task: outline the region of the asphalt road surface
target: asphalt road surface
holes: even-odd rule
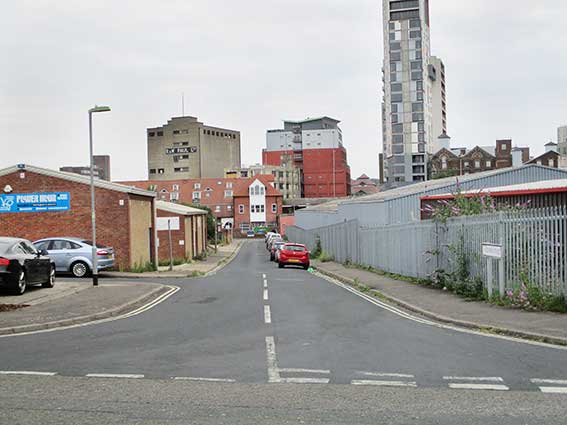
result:
[[[526,423],[564,424],[567,413],[567,350],[441,328],[385,310],[314,274],[295,268],[278,269],[276,264],[270,262],[262,241],[247,243],[232,263],[209,278],[168,281],[182,290],[146,313],[126,319],[46,333],[0,338],[0,423],[157,423],[278,423],[420,423],[490,423],[499,424]]]

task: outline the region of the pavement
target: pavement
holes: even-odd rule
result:
[[[31,287],[21,296],[8,296],[0,292],[0,304],[22,304],[26,307],[13,310],[0,312],[0,335],[14,334],[55,328],[65,326],[81,324],[127,313],[156,299],[172,289],[165,285],[147,282],[117,282],[99,281],[99,286],[93,287],[90,279],[57,279],[55,286],[51,288]]]
[[[48,332],[0,338],[0,418],[8,423],[77,424],[104,423],[287,424],[296,423],[353,424],[393,423],[398,424],[563,424],[567,415],[567,348],[443,326],[350,291],[347,285],[295,267],[278,268],[269,258],[262,241],[248,241],[230,264],[208,277],[160,279],[159,283],[179,286],[177,292],[153,308],[131,318]]]
[[[101,276],[111,278],[188,278],[214,273],[234,258],[245,241],[234,239],[230,244],[222,246],[219,245],[215,253],[214,248],[210,248],[207,257],[203,260],[194,260],[190,263],[173,266],[173,270],[169,270],[169,266],[160,266],[157,272],[147,272],[141,273],[110,271],[104,271],[100,273]]]
[[[404,308],[440,322],[447,323],[474,329],[485,330],[507,335],[558,344],[567,345],[567,314],[563,314],[547,312],[539,312],[495,306],[488,303],[469,301],[450,293],[433,288],[394,279],[368,271],[345,266],[334,262],[322,262],[315,260],[311,262],[318,271],[324,274],[350,284],[359,283],[367,286],[377,291],[381,297]]]

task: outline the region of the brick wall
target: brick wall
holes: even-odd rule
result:
[[[58,192],[70,192],[70,211],[33,213],[0,213],[0,235],[26,238],[33,241],[41,238],[59,236],[70,236],[91,239],[92,235],[89,186],[84,184],[26,171],[22,180],[19,172],[0,177],[0,188],[8,184],[13,187],[13,193]],[[111,246],[115,249],[117,265],[126,268],[131,267],[130,249],[129,194],[101,188],[95,188],[96,199],[97,244]],[[124,200],[124,205],[120,205],[120,200]],[[147,198],[150,203],[152,198]]]
[[[186,240],[185,231],[186,225],[185,216],[183,215],[157,209],[157,217],[175,217],[179,218],[179,230],[171,230],[172,250],[173,258],[178,259],[185,259],[187,256],[186,250],[191,248],[191,245],[187,246],[185,245],[192,242]],[[159,240],[158,257],[161,260],[169,259],[169,238],[167,230],[157,231]],[[184,241],[184,245],[180,245],[179,241]]]

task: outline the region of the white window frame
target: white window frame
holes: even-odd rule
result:
[[[179,185],[177,184],[173,184],[172,187],[172,191],[177,192],[179,191]]]
[[[216,205],[215,208],[215,212],[221,212],[221,207],[220,205]]]
[[[225,190],[224,193],[224,197],[233,197],[233,191],[231,190]]]
[[[233,183],[231,182],[227,182],[226,184],[226,188],[228,189],[232,189],[233,187]]]
[[[273,204],[272,205],[272,213],[276,214],[277,212],[277,204],[275,203]]]
[[[201,183],[194,183],[194,189],[201,189]]]
[[[201,199],[201,192],[199,191],[197,191],[192,193],[192,199]]]

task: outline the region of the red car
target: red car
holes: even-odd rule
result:
[[[310,265],[310,259],[309,252],[305,245],[301,244],[293,243],[286,243],[280,248],[279,255],[278,267],[282,268],[286,265],[299,265],[307,270]]]

